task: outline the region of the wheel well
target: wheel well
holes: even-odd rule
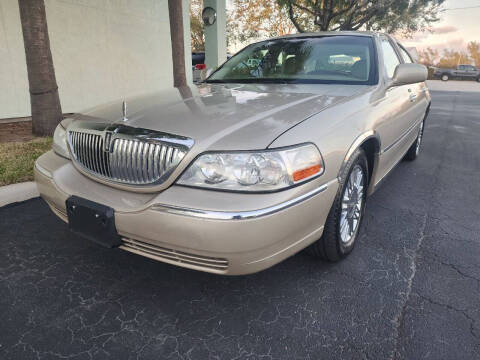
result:
[[[380,147],[379,141],[375,138],[370,138],[363,142],[361,146],[361,147],[364,151],[366,155],[368,164],[369,178],[369,183],[372,178],[373,173],[375,168],[376,154],[379,153]]]

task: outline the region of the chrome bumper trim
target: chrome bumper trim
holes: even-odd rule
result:
[[[157,204],[153,205],[150,209],[161,212],[178,215],[200,218],[215,220],[244,220],[257,218],[267,216],[286,209],[309,199],[327,190],[329,183],[327,183],[309,192],[295,198],[273,206],[261,209],[248,211],[217,211],[178,207],[173,205]],[[334,179],[333,182],[338,180]]]

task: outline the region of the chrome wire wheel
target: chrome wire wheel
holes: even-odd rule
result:
[[[417,139],[415,152],[417,156],[420,152],[421,147],[422,143],[424,130],[424,121],[422,121]]]
[[[351,171],[342,199],[339,229],[340,238],[344,246],[348,246],[352,244],[356,236],[361,218],[364,199],[365,175],[361,166],[357,164]]]

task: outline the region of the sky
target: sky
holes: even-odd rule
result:
[[[454,50],[466,50],[467,43],[471,41],[476,41],[480,42],[480,0],[447,0],[440,15],[440,20],[432,25],[431,31],[425,31],[415,34],[410,38],[406,38],[396,37],[407,47],[414,47],[418,50],[422,50],[429,47],[439,50],[441,52],[446,48]],[[246,44],[239,44],[232,45],[230,51],[235,52],[243,48]],[[232,0],[227,0],[227,9],[233,8]]]
[[[441,51],[446,48],[458,50],[465,50],[469,41],[476,41],[480,42],[480,0],[447,0],[444,6],[446,10],[440,14],[441,20],[433,25],[433,33],[427,32],[418,33],[411,39],[401,39],[402,43],[408,47],[415,47],[419,50],[429,47],[437,49]],[[458,9],[460,8],[469,8],[467,9]]]

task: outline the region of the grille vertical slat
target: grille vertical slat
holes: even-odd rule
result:
[[[133,156],[133,148],[134,142],[128,142],[128,146],[126,150],[126,153],[127,163],[126,167],[128,174],[127,178],[132,179],[133,182],[133,160],[132,162]]]
[[[93,145],[93,152],[94,154],[98,154],[99,152],[99,147],[98,149],[99,143],[99,138],[97,137],[93,137],[92,141]],[[95,172],[99,173],[99,166],[98,168],[99,163],[99,159],[98,156],[94,156],[93,159],[94,168]]]
[[[86,134],[86,140],[85,138],[86,144],[86,160],[87,158],[88,167],[91,169],[93,169],[91,155],[91,143],[90,145],[91,136],[90,134]]]
[[[103,149],[103,144],[104,146],[103,139],[99,137],[98,139],[97,137],[97,150],[96,148],[97,153],[100,153]],[[96,157],[97,161],[97,166],[98,172],[102,173],[102,166],[101,159],[98,157]]]
[[[85,163],[85,159],[84,154],[85,150],[84,141],[85,134],[80,134],[79,145],[80,159],[82,163]]]
[[[166,174],[178,165],[185,155],[184,151],[174,146],[161,143],[155,143],[133,139],[117,138],[112,140],[108,149],[105,148],[105,142],[103,133],[75,131],[71,130],[69,134],[70,149],[76,162],[94,175],[118,182],[135,185],[146,185],[160,182]]]
[[[126,140],[118,140],[122,142],[121,155],[121,164],[122,172],[122,180],[126,181],[129,177],[128,176],[127,157],[127,148],[128,144]]]
[[[167,168],[169,166],[172,153],[172,148],[170,147],[167,149],[166,156],[164,164],[165,168]]]
[[[95,136],[90,136],[90,140],[91,148],[90,155],[92,163],[92,167],[96,173],[97,172],[98,172],[97,164],[98,158],[97,156],[92,156],[97,153],[97,147],[96,149],[97,137]]]
[[[143,182],[142,175],[143,160],[142,156],[143,152],[143,146],[144,144],[140,142],[138,142],[137,149],[136,158],[137,156],[137,181],[140,182],[138,183]]]
[[[118,166],[117,167],[118,156],[118,152],[117,150],[118,146],[118,142],[115,142],[113,145],[113,150],[111,156],[111,171],[112,177],[116,178],[120,178],[119,177],[117,170]]]
[[[139,144],[136,140],[134,143],[132,157],[132,167],[133,173],[134,183],[138,183],[139,182],[138,171],[139,166],[138,162],[138,158]]]
[[[154,165],[153,168],[153,174],[154,178],[157,178],[159,173],[159,161],[160,145],[155,145],[155,150],[153,160]]]
[[[87,164],[87,168],[88,166],[88,148],[87,144],[88,134],[84,134],[82,141],[83,155],[84,162]]]
[[[92,150],[91,140],[92,136],[89,134],[87,134],[86,139],[87,157],[89,168],[93,169],[93,164],[91,156]]]
[[[125,151],[124,147],[126,146],[125,141],[120,139],[115,142],[118,142],[118,157],[119,155],[118,166],[119,178],[121,181],[125,181],[127,179],[126,174],[126,161],[124,153]]]
[[[164,163],[165,155],[166,151],[166,147],[165,146],[161,146],[160,157],[158,167],[160,172],[163,172],[165,168]]]
[[[150,144],[150,147],[148,155],[148,165],[149,163],[148,172],[148,180],[149,182],[153,181],[154,177],[153,176],[153,171],[154,165],[153,158],[156,146],[155,144]]]
[[[142,155],[142,179],[144,183],[148,183],[149,182],[148,177],[148,153],[150,145],[151,144],[145,143],[147,144],[144,144]]]

